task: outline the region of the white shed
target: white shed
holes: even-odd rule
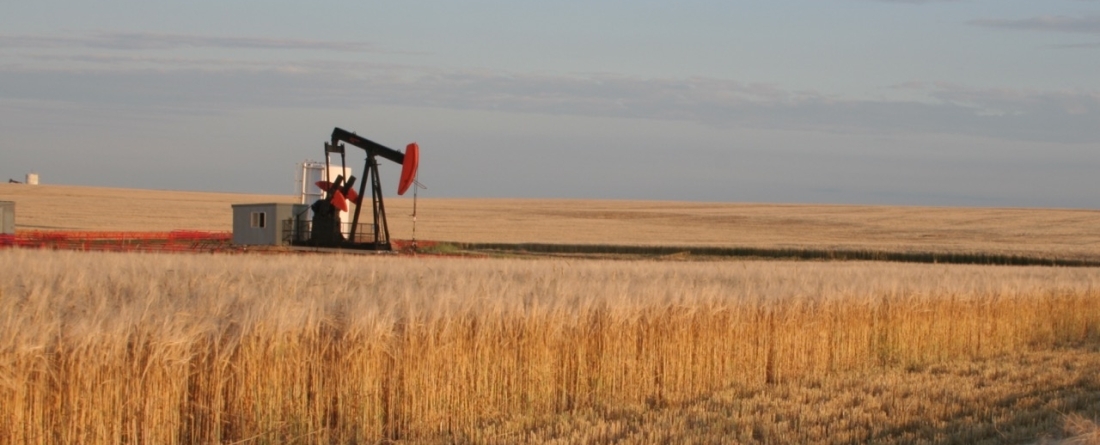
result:
[[[302,204],[280,203],[262,203],[258,204],[233,204],[233,244],[242,245],[289,245],[308,227],[306,223],[309,206]]]

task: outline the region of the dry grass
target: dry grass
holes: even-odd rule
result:
[[[266,257],[117,254],[0,250],[0,430],[0,443],[368,443],[386,440],[498,443],[522,442],[603,443],[620,436],[639,442],[828,442],[875,440],[917,443],[955,437],[981,439],[1012,428],[1011,437],[1039,437],[1059,411],[1096,409],[1096,355],[1049,352],[1066,345],[1094,345],[1100,342],[1100,273],[1095,269],[1025,268],[861,263],[599,262],[492,260],[461,261],[329,256]],[[618,435],[615,424],[585,426],[608,415],[641,416],[626,436]],[[899,371],[927,377],[927,383],[894,384]],[[953,373],[963,383],[937,388],[936,377]],[[915,394],[925,391],[949,405],[937,409]],[[684,418],[676,414],[682,406],[694,415]],[[972,367],[964,361],[994,359]]]
[[[1067,438],[1059,443],[1067,445],[1096,445],[1100,444],[1100,428],[1095,420],[1086,417],[1077,413],[1066,416],[1064,430]]]
[[[469,199],[422,199],[419,204],[418,238],[445,241],[489,243],[528,243],[799,248],[919,252],[978,253],[1100,260],[1100,211],[1035,209],[987,209],[863,206],[787,205],[617,201]],[[17,229],[169,231],[174,229],[231,230],[231,204],[255,202],[293,202],[290,196],[245,195],[117,189],[63,186],[36,186],[0,184],[0,199],[17,201]],[[392,235],[400,240],[411,238],[411,199],[387,199]]]
[[[670,443],[718,444],[723,443],[800,443],[838,444],[861,443],[898,444],[932,443],[961,445],[1022,443],[1061,444],[1098,444],[1100,429],[1088,418],[1100,413],[1100,352],[1096,348],[1016,353],[987,359],[950,361],[927,366],[898,367],[841,374],[824,379],[785,383],[762,389],[726,389],[682,403],[656,407],[641,404],[581,410],[572,413],[488,424],[471,442],[521,444],[619,443],[624,444]]]

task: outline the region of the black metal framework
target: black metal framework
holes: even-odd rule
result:
[[[360,184],[359,197],[365,197],[365,185],[369,178],[371,183],[371,194],[373,225],[373,239],[372,246],[368,247],[364,246],[359,248],[367,248],[371,250],[392,250],[389,238],[389,233],[386,219],[384,201],[378,171],[378,164],[373,153],[368,151],[365,168],[366,176]],[[353,240],[357,239],[357,232],[362,205],[356,205],[349,236]]]
[[[386,218],[384,201],[378,169],[377,157],[381,157],[399,164],[403,163],[405,158],[404,154],[336,127],[332,134],[330,142],[325,143],[326,168],[324,174],[325,180],[331,184],[330,189],[322,198],[313,204],[314,218],[310,225],[310,235],[307,240],[295,233],[293,244],[302,245],[370,250],[392,250]],[[359,185],[358,197],[360,202],[356,206],[352,219],[349,236],[345,238],[341,229],[343,225],[331,203],[339,190],[344,194],[354,186],[355,177],[345,178],[341,174],[336,178],[329,178],[330,156],[339,153],[342,172],[346,170],[346,150],[341,141],[363,149],[366,153],[364,172],[365,176]],[[366,198],[366,186],[368,179],[371,184],[370,195],[373,239],[369,241],[361,241],[360,217]]]
[[[304,246],[319,246],[324,243],[313,243],[311,239],[313,222],[304,218],[297,217],[284,220],[282,225],[283,229],[282,238],[284,244]],[[368,243],[373,241],[374,237],[374,232],[372,224],[364,223],[357,226],[355,237],[348,236],[348,240],[357,243]],[[341,223],[340,229],[342,233],[350,231],[351,223]]]

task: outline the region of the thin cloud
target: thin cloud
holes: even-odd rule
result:
[[[910,96],[916,91],[924,100],[859,100],[810,91],[792,91],[773,85],[709,78],[642,78],[596,74],[558,75],[377,67],[369,72],[303,71],[274,69],[206,70],[197,69],[67,70],[0,70],[0,99],[49,101],[159,110],[175,108],[185,112],[214,112],[257,107],[354,108],[366,104],[499,111],[523,113],[687,121],[716,127],[786,129],[832,132],[950,134],[990,137],[999,139],[1081,143],[1100,143],[1100,92],[1083,90],[1047,91],[972,88],[961,85],[915,83],[898,86]]]
[[[428,106],[503,110],[557,114],[572,114],[689,121],[722,127],[747,127],[849,132],[908,132],[965,134],[1001,138],[1071,142],[1100,141],[1100,131],[1094,124],[1100,113],[1100,93],[1093,91],[1041,91],[969,88],[957,85],[933,84],[920,89],[928,99],[921,101],[858,100],[827,95],[819,92],[784,90],[773,85],[744,83],[711,78],[663,79],[598,76],[553,77],[549,76],[496,75],[487,73],[448,73],[371,87],[377,97],[384,97],[387,102],[404,100]]]
[[[967,23],[977,26],[1013,30],[1072,33],[1100,34],[1100,15],[1094,14],[1074,17],[1064,16],[1043,16],[1020,19],[985,19],[973,20]]]
[[[1062,44],[1058,44],[1050,45],[1051,48],[1062,49],[1100,49],[1100,42],[1096,42],[1094,43],[1082,43]]]
[[[881,3],[894,3],[917,4],[940,3],[954,3],[967,1],[969,0],[872,0]]]
[[[0,35],[0,48],[13,49],[68,48],[90,48],[120,50],[160,50],[184,48],[259,49],[284,50],[319,50],[339,52],[379,52],[379,49],[369,42],[258,38],[242,37],[226,37],[178,34],[137,32],[139,33],[97,33],[79,37],[38,36],[34,35]]]
[[[144,53],[127,52],[107,54],[21,54],[19,59],[30,62],[39,69],[46,64],[62,64],[68,68],[50,70],[55,71],[67,70],[76,72],[89,70],[123,72],[144,68],[152,68],[160,70],[178,70],[187,69],[233,71],[250,71],[281,70],[299,72],[323,72],[338,73],[355,71],[366,72],[381,70],[392,71],[410,67],[406,65],[381,63],[357,60],[318,60],[286,59],[252,60],[230,57],[212,58],[152,55]],[[11,67],[18,66],[12,63]]]
[[[1066,116],[1100,115],[1100,92],[1083,90],[1040,91],[1027,89],[989,88],[974,88],[950,83],[939,82],[928,84],[908,84],[905,88],[924,91],[930,96],[943,102],[976,110],[981,115],[1013,115],[1058,114]]]

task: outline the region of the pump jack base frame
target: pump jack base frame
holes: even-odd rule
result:
[[[317,232],[310,230],[311,234],[307,239],[301,232],[294,237],[295,241],[291,244],[295,246],[379,251],[393,251],[389,238],[389,233],[381,185],[378,172],[378,164],[373,153],[368,153],[364,170],[369,178],[365,178],[360,184],[360,204],[356,205],[349,235],[345,238],[341,229],[324,239],[314,236]],[[373,239],[369,242],[357,242],[353,241],[361,236],[359,224],[359,219],[364,206],[367,179],[371,181],[371,204],[370,208],[373,219]],[[312,224],[317,224],[321,223],[315,214]],[[323,197],[320,201],[327,201]]]

